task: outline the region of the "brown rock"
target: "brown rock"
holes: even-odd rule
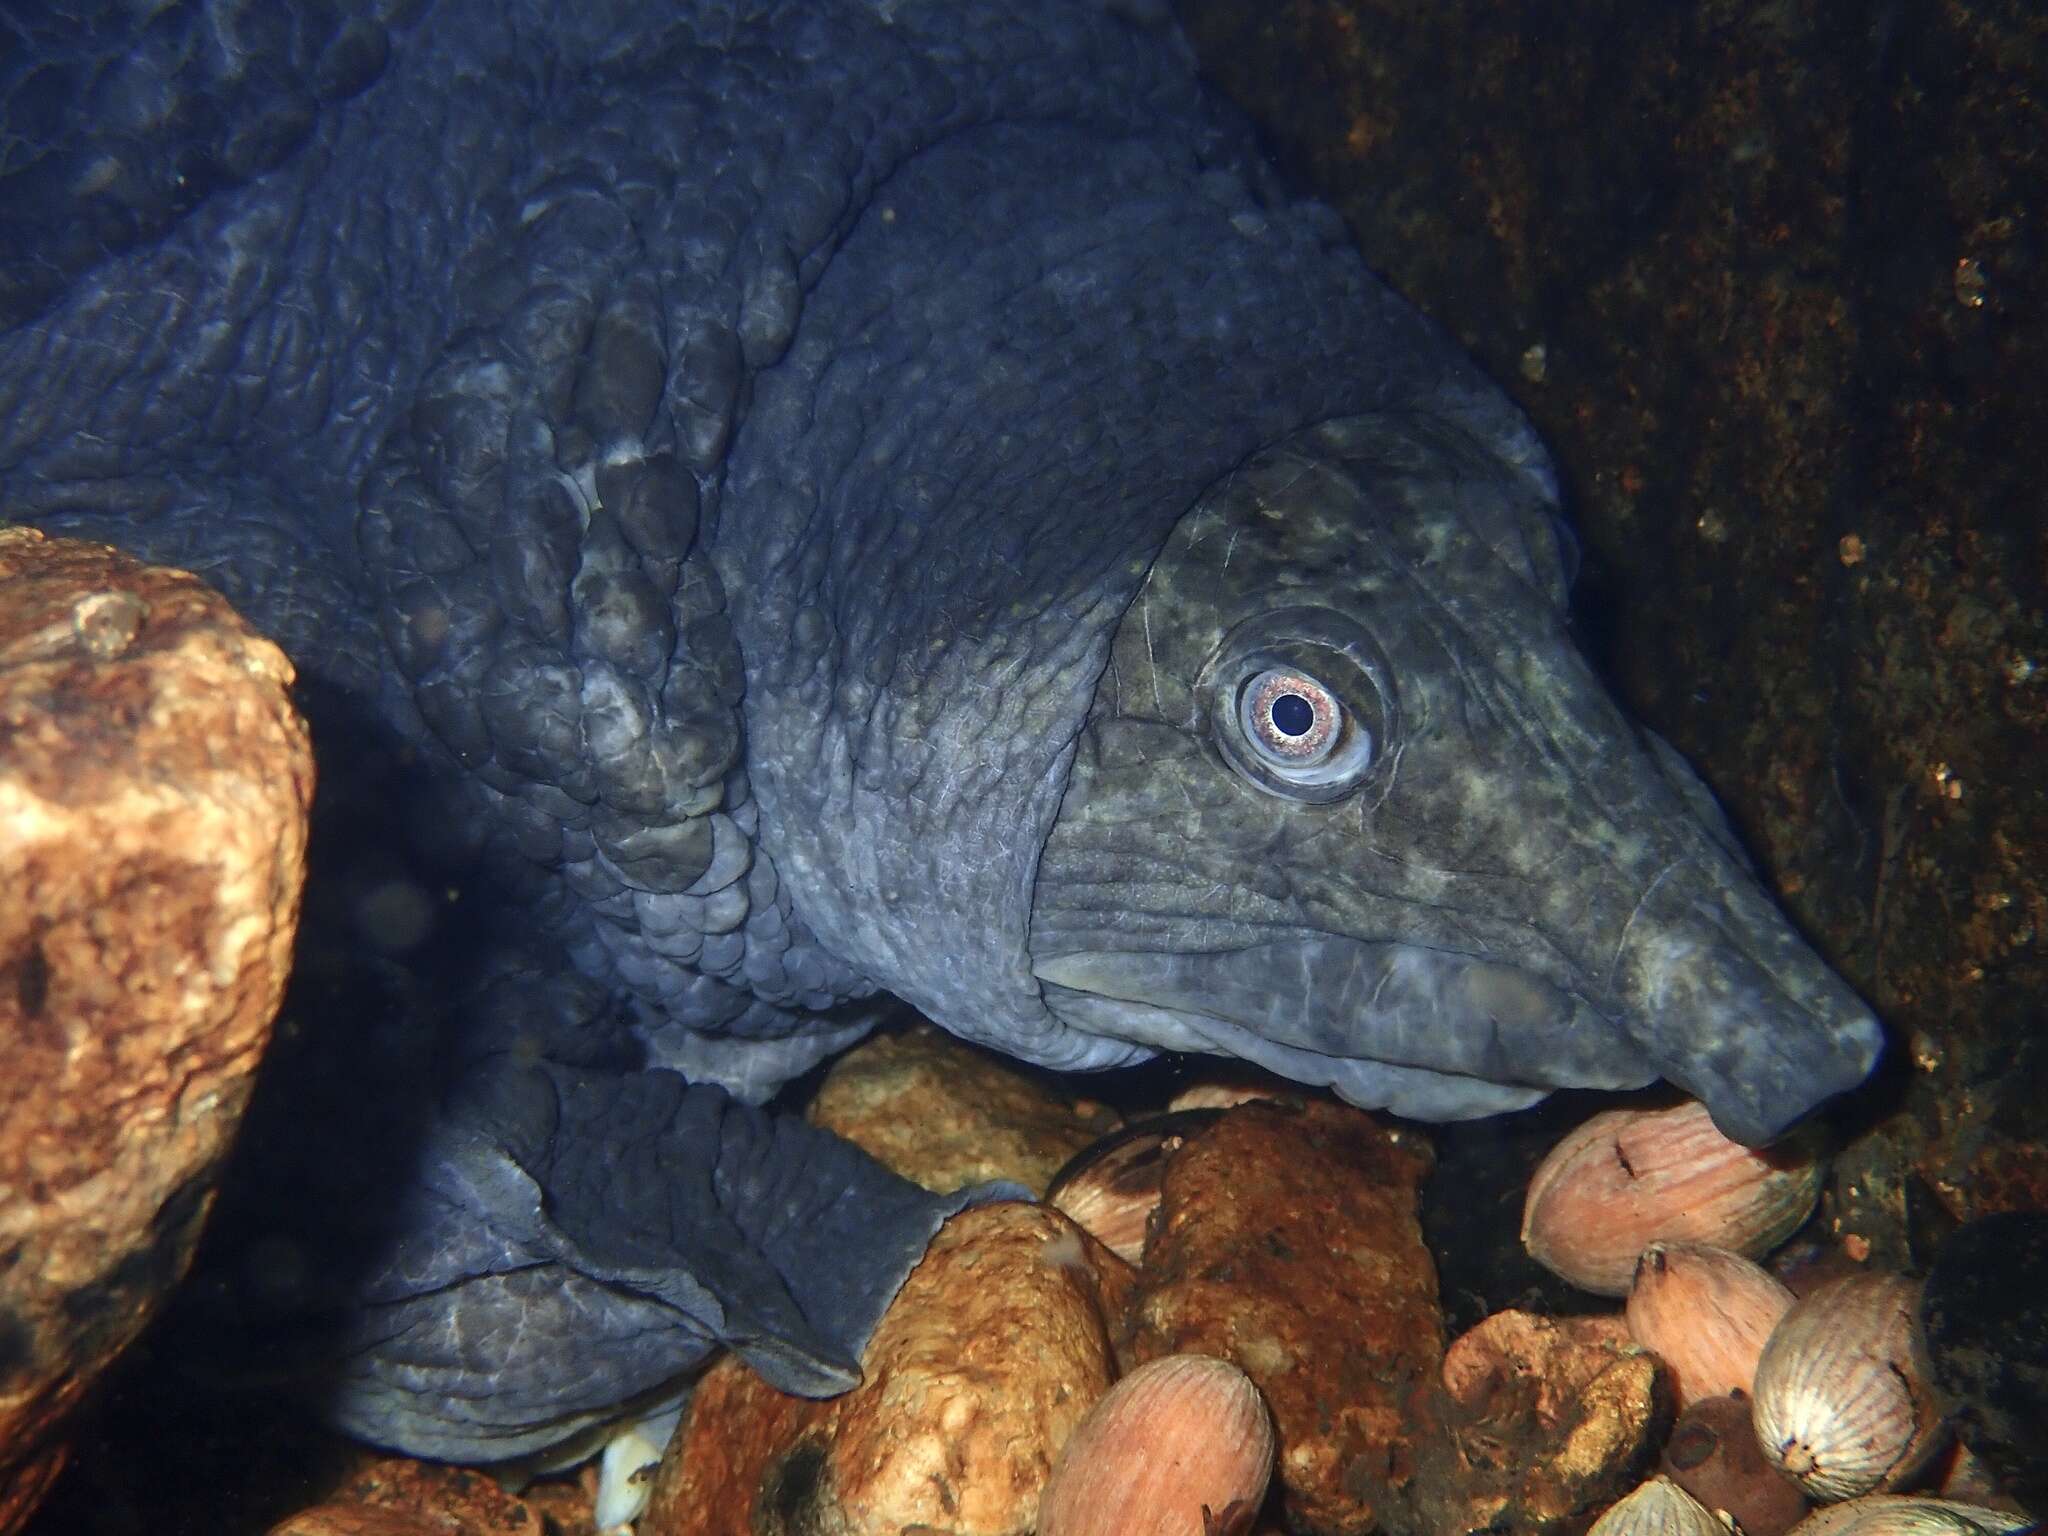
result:
[[[1384,1129],[1363,1112],[1325,1102],[1245,1104],[1188,1142],[1168,1169],[1161,1212],[1129,1318],[1135,1359],[1192,1351],[1230,1358],[1257,1383],[1272,1408],[1279,1436],[1278,1472],[1290,1525],[1305,1532],[1420,1529],[1408,1500],[1415,1437],[1427,1429],[1414,1410],[1434,1386],[1443,1344],[1435,1271],[1416,1222],[1417,1188],[1433,1164],[1427,1145],[1414,1133]]]
[[[93,1378],[133,1339],[186,1265],[212,1196],[212,1179],[238,1122],[287,977],[302,877],[312,770],[308,737],[287,696],[293,673],[278,648],[254,634],[213,591],[188,574],[145,567],[105,547],[0,530],[0,892],[0,1105],[0,1355],[0,1508],[10,1508],[9,1483],[35,1476],[62,1419]]]
[[[971,1208],[945,1225],[878,1328],[863,1358],[864,1384],[845,1396],[820,1402],[784,1397],[729,1360],[707,1372],[659,1474],[639,1536],[762,1536],[821,1531],[850,1536],[918,1530],[936,1536],[1022,1536],[1034,1527],[1039,1493],[1061,1444],[1118,1373],[1105,1318],[1123,1306],[1131,1284],[1130,1269],[1055,1210],[1020,1202]]]
[[[894,1171],[932,1190],[947,1191],[986,1180],[1011,1179],[1042,1195],[1053,1175],[1074,1155],[1120,1122],[1115,1113],[1101,1105],[1060,1094],[1026,1071],[928,1025],[905,1033],[871,1039],[836,1062],[807,1111],[810,1121],[851,1140]]]
[[[1751,1401],[1743,1394],[1707,1397],[1689,1405],[1679,1418],[1665,1446],[1660,1470],[1711,1511],[1724,1511],[1736,1521],[1745,1536],[1782,1536],[1803,1518],[1809,1505],[1798,1486],[1767,1461],[1754,1429]]]
[[[335,1497],[293,1515],[273,1527],[268,1536],[548,1536],[549,1527],[539,1508],[507,1492],[488,1472],[379,1456],[355,1473]]]
[[[695,1388],[687,1412],[657,1472],[648,1507],[635,1527],[640,1536],[753,1536],[756,1505],[777,1509],[806,1504],[809,1490],[824,1475],[825,1445],[818,1423],[830,1420],[829,1405],[779,1393],[736,1356],[726,1355],[711,1366]]]
[[[451,1527],[429,1521],[417,1513],[349,1503],[324,1503],[298,1513],[273,1528],[269,1536],[443,1536]]]
[[[1575,1397],[1634,1344],[1625,1319],[1617,1314],[1558,1318],[1512,1309],[1493,1314],[1455,1340],[1444,1354],[1442,1380],[1453,1403],[1469,1417],[1495,1417],[1509,1395],[1516,1400],[1517,1412],[1553,1427],[1561,1423]]]
[[[1653,1460],[1673,1413],[1672,1391],[1656,1358],[1635,1346],[1621,1317],[1550,1318],[1512,1309],[1491,1315],[1452,1344],[1443,1365],[1448,1435],[1425,1454],[1422,1480],[1442,1515],[1438,1523],[1461,1529],[1532,1532],[1582,1528],[1600,1507],[1630,1490]]]

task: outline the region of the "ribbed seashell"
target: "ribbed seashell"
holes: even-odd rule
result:
[[[1755,1262],[1727,1249],[1704,1244],[1654,1242],[1643,1250],[1625,1308],[1633,1340],[1663,1359],[1671,1374],[1680,1410],[1701,1399],[1749,1391],[1766,1340],[1795,1299],[1789,1289]]]
[[[1049,1184],[1046,1200],[1129,1264],[1140,1265],[1151,1218],[1160,1203],[1166,1167],[1190,1134],[1216,1121],[1219,1110],[1191,1110],[1160,1116],[1130,1125],[1091,1144],[1062,1167]]]
[[[1926,1497],[1872,1494],[1828,1506],[1803,1519],[1787,1536],[1997,1536],[2032,1525],[2029,1517],[1974,1504]]]
[[[1788,1238],[1812,1214],[1825,1174],[1807,1139],[1799,1136],[1760,1152],[1726,1139],[1714,1128],[1705,1106],[1691,1101],[1666,1110],[1616,1110],[1598,1114],[1564,1138],[1539,1165],[1527,1190],[1521,1234],[1525,1247],[1537,1261],[1580,1288],[1611,1297],[1628,1293],[1638,1256],[1653,1241],[1708,1243],[1759,1259]]]
[[[1148,1362],[1116,1382],[1075,1428],[1054,1463],[1040,1502],[1038,1536],[1195,1536],[1247,1526],[1263,1498],[1273,1462],[1274,1433],[1270,1415],[1254,1382],[1230,1362],[1204,1355],[1175,1355]]]
[[[1917,1336],[1919,1283],[1901,1275],[1875,1272],[1835,1280],[1796,1300],[1766,1343],[1753,1383],[1754,1421],[1763,1452],[1815,1498],[1831,1502],[1896,1486],[1919,1469],[1938,1444],[1943,1426]]]
[[[1608,1508],[1591,1527],[1588,1536],[1729,1536],[1729,1530],[1716,1516],[1669,1479],[1660,1475],[1651,1478]]]

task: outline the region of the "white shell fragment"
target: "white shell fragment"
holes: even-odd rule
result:
[[[636,1521],[646,1508],[652,1491],[653,1478],[666,1447],[680,1421],[683,1408],[679,1405],[653,1416],[623,1424],[605,1444],[600,1457],[598,1483],[594,1499],[593,1522],[604,1533]]]
[[[1713,1513],[1669,1479],[1658,1474],[1609,1507],[1592,1526],[1587,1536],[1729,1536],[1729,1529]]]
[[[1895,1273],[1858,1274],[1823,1286],[1793,1304],[1766,1343],[1754,1380],[1754,1424],[1763,1453],[1816,1500],[1841,1500],[1895,1486],[1921,1467],[1938,1442],[1941,1423],[1917,1340],[1918,1283]]]

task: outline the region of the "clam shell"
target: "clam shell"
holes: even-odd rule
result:
[[[1053,1178],[1045,1199],[1129,1264],[1140,1266],[1152,1216],[1160,1204],[1166,1167],[1189,1136],[1214,1123],[1220,1112],[1212,1110],[1187,1110],[1156,1117],[1127,1126],[1095,1142],[1071,1159]]]
[[[1640,1257],[1626,1307],[1627,1324],[1636,1343],[1658,1355],[1670,1370],[1680,1410],[1705,1398],[1749,1391],[1766,1341],[1794,1300],[1793,1292],[1755,1262],[1729,1250],[1705,1244],[1655,1242]]]
[[[1263,1498],[1272,1467],[1275,1441],[1271,1417],[1255,1384],[1235,1365],[1213,1357],[1189,1354],[1164,1357],[1141,1366],[1114,1384],[1077,1426],[1056,1459],[1041,1498],[1037,1536],[1205,1536],[1206,1531],[1247,1523]]]
[[[1939,1443],[1942,1425],[1917,1336],[1919,1283],[1898,1274],[1868,1273],[1833,1281],[1794,1302],[1766,1343],[1753,1383],[1755,1428],[1765,1455],[1818,1500],[1834,1501],[1897,1486],[1920,1468]]]
[[[1716,1516],[1669,1479],[1660,1475],[1651,1478],[1608,1508],[1592,1526],[1587,1536],[1729,1536],[1729,1529]]]
[[[1702,1104],[1688,1102],[1667,1110],[1615,1110],[1595,1116],[1563,1139],[1539,1165],[1526,1194],[1521,1237],[1531,1255],[1562,1278],[1595,1294],[1622,1296],[1629,1290],[1638,1256],[1653,1241],[1706,1243],[1759,1259],[1792,1235],[1814,1210],[1825,1169],[1813,1155],[1811,1141],[1796,1136],[1766,1151],[1751,1150],[1720,1135]]]
[[[1849,1500],[1820,1509],[1794,1527],[1788,1536],[1996,1536],[2032,1525],[2029,1517],[1973,1504],[1925,1497],[1875,1494]]]

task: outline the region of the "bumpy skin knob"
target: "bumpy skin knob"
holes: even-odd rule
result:
[[[554,874],[574,899],[556,927],[589,971],[614,976],[664,1020],[658,1057],[758,1097],[846,1040],[848,1029],[813,1030],[810,1015],[875,989],[808,937],[770,857],[758,847],[741,757],[743,673],[722,583],[708,553],[688,416],[734,386],[697,354],[672,354],[655,260],[623,197],[590,170],[561,172],[526,200],[518,230],[492,251],[492,267],[467,298],[460,328],[426,374],[404,423],[387,439],[362,488],[358,533],[364,572],[395,670],[389,710],[417,721],[471,780],[476,814],[509,856]],[[716,1070],[686,1032],[768,1042],[749,1066],[736,1049]]]

